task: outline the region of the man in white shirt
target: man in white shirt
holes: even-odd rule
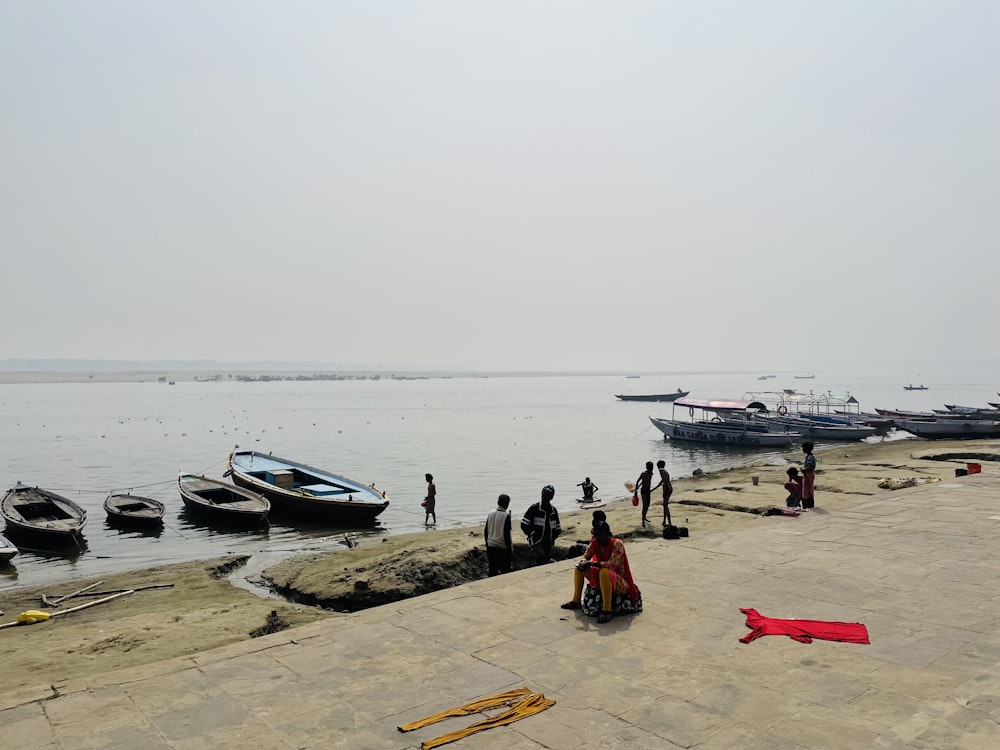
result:
[[[488,563],[488,575],[493,576],[511,571],[513,556],[513,548],[511,534],[511,517],[508,509],[510,502],[509,496],[505,494],[500,494],[497,503],[497,508],[488,515],[484,530]]]

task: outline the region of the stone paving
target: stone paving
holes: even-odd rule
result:
[[[524,686],[555,700],[557,705],[537,715],[445,746],[469,750],[502,747],[506,750],[613,748],[799,749],[809,748],[998,748],[1000,735],[1000,479],[982,474],[880,495],[843,509],[836,495],[817,497],[821,507],[798,518],[762,517],[751,529],[672,541],[637,540],[628,544],[631,566],[643,593],[645,612],[601,626],[592,618],[558,608],[571,595],[571,561],[526,570],[147,667],[0,695],[0,747],[37,750],[134,749],[204,750],[208,748],[402,750],[472,723],[475,717],[456,718],[403,735],[395,727],[477,698]],[[740,607],[753,607],[768,617],[863,622],[872,644],[799,643],[783,636],[767,636],[746,645],[737,640],[748,632]]]

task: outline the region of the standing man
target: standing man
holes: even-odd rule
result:
[[[561,528],[558,513],[551,502],[554,497],[555,490],[553,486],[547,485],[541,490],[541,501],[530,505],[521,521],[521,529],[526,536],[528,544],[535,556],[536,564],[543,564],[551,561],[551,555],[554,542],[561,532]]]
[[[815,503],[814,494],[814,481],[817,461],[813,453],[813,442],[804,442],[800,445],[805,456],[802,474],[802,490],[801,501],[803,510],[813,508]]]
[[[645,469],[637,479],[635,484],[642,502],[642,527],[645,528],[647,521],[647,515],[651,500],[651,486],[652,474],[654,466],[652,462],[648,461],[645,465]]]
[[[586,477],[584,482],[578,484],[577,486],[582,488],[583,500],[586,502],[590,502],[594,500],[594,494],[599,488],[593,483],[589,477]]]
[[[663,508],[663,526],[672,525],[668,506],[669,500],[672,494],[672,485],[669,474],[665,468],[665,461],[661,459],[656,464],[659,471],[660,478],[660,482],[652,488],[654,490],[662,486]]]
[[[436,525],[436,489],[432,474],[428,473],[424,475],[427,483],[427,494],[424,501],[425,513],[425,526],[430,525]]]
[[[511,535],[511,517],[508,510],[510,499],[507,494],[500,494],[497,503],[497,508],[489,513],[484,528],[484,534],[488,563],[488,576],[493,576],[510,572],[512,567],[513,553],[513,547]]]

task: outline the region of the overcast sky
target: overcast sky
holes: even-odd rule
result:
[[[1000,4],[994,1],[728,2],[331,2],[141,2],[0,0],[0,221],[5,319],[0,329],[0,358],[218,359],[401,363],[432,368],[814,371],[869,362],[996,361],[1000,300]]]

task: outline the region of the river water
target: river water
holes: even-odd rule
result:
[[[0,566],[0,589],[236,553],[253,554],[256,566],[308,549],[342,549],[345,536],[396,534],[423,530],[424,473],[433,473],[438,490],[437,528],[479,524],[502,491],[510,495],[515,516],[536,499],[543,484],[556,486],[555,503],[562,513],[574,509],[578,483],[590,475],[604,498],[624,495],[624,481],[634,480],[647,460],[664,459],[674,478],[751,462],[786,463],[785,453],[754,450],[746,452],[670,443],[649,423],[648,416],[670,416],[670,404],[620,402],[616,393],[663,393],[682,388],[701,398],[740,398],[747,392],[789,388],[840,395],[850,391],[869,412],[875,407],[929,409],[947,402],[978,406],[997,399],[997,384],[954,375],[925,391],[904,392],[908,378],[829,377],[803,381],[789,375],[758,382],[756,373],[685,373],[627,379],[621,376],[509,376],[327,381],[179,381],[173,386],[158,382],[0,384],[0,484],[7,488],[19,481],[62,493],[88,510],[84,549],[68,555],[25,550],[9,566]],[[219,531],[188,516],[175,487],[178,472],[204,473],[221,479],[229,451],[236,445],[285,457],[379,486],[388,492],[391,503],[372,530],[347,530],[272,523],[265,530]],[[121,531],[107,525],[101,503],[111,490],[151,496],[167,503],[166,526],[157,534]]]

